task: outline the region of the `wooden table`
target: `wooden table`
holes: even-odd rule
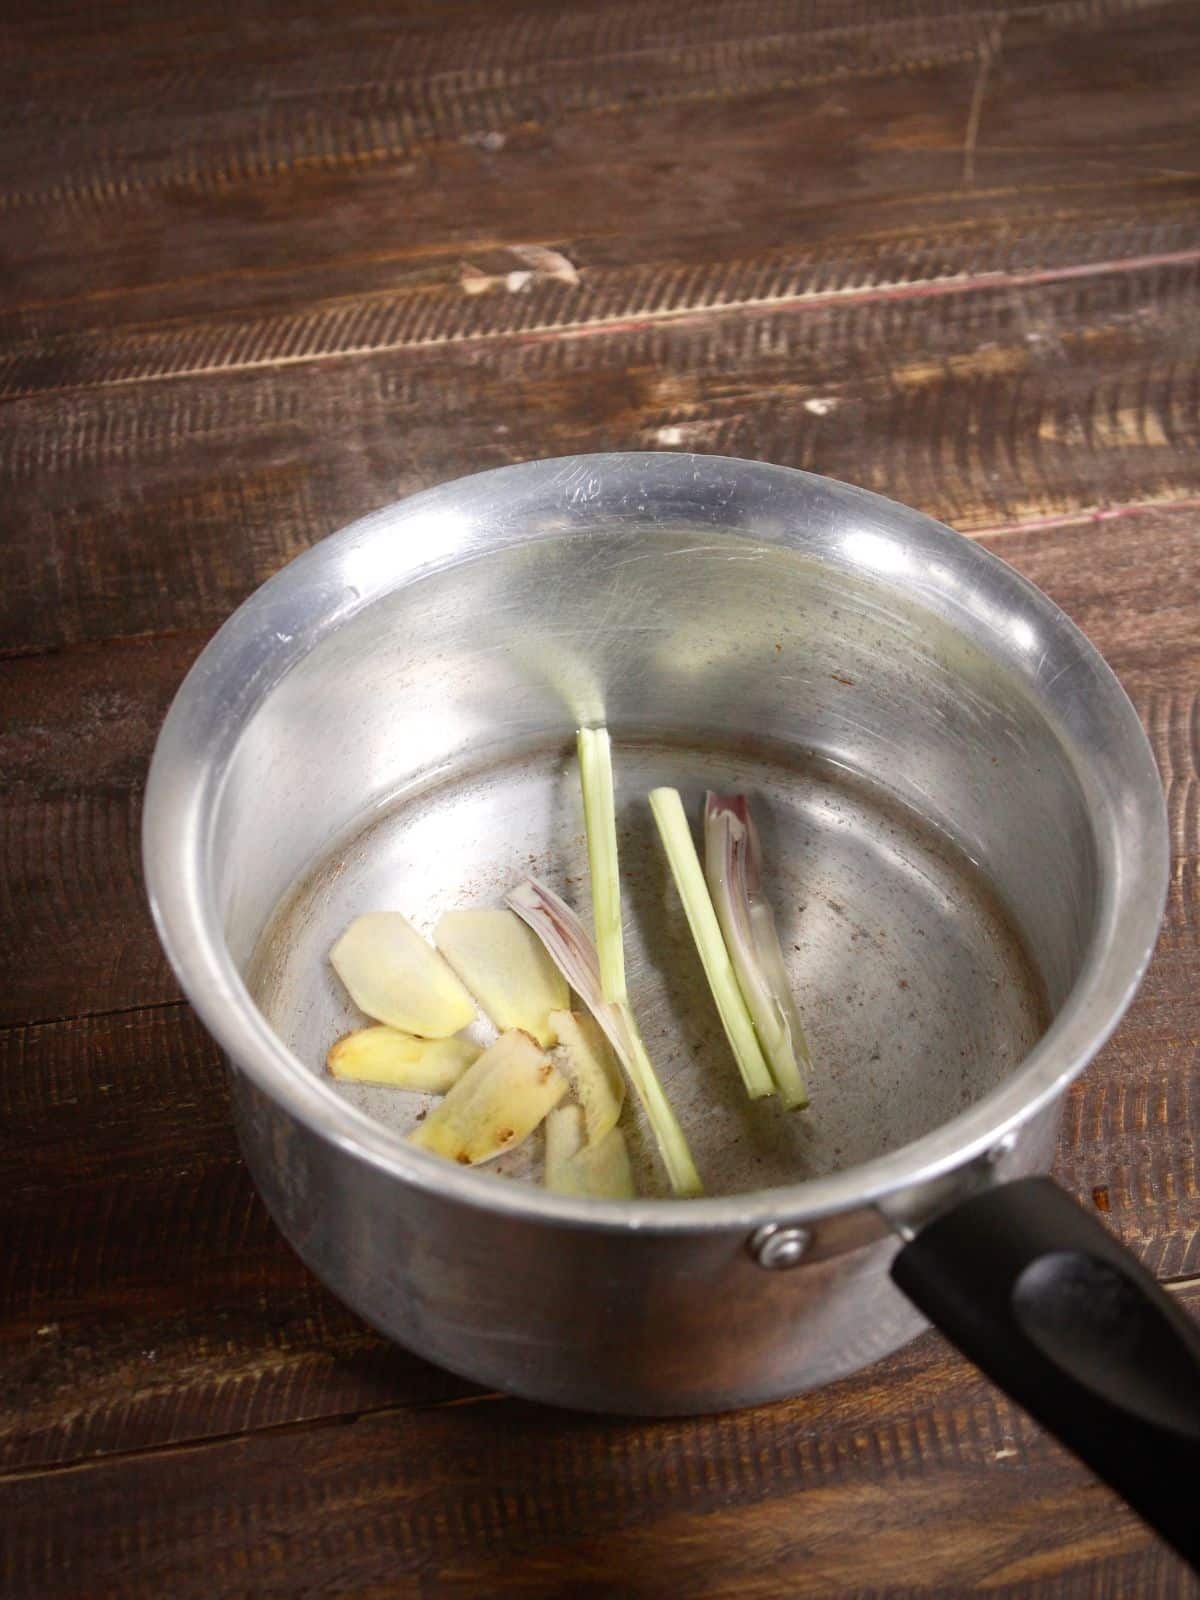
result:
[[[137,828],[146,764],[159,723],[188,664],[229,611],[282,563],[352,517],[443,478],[529,457],[624,447],[726,452],[803,466],[879,489],[949,521],[1016,565],[1073,614],[1115,665],[1151,733],[1168,793],[1175,867],[1160,951],[1127,1021],[1068,1101],[1058,1174],[1200,1312],[1197,1053],[1200,908],[1200,458],[1200,6],[1140,0],[657,0],[414,0],[391,9],[348,0],[137,0],[121,5],[7,5],[0,156],[0,475],[5,543],[0,711],[4,948],[0,1043],[0,1594],[14,1596],[384,1595],[1165,1597],[1200,1592],[1141,1524],[932,1335],[834,1389],[741,1415],[648,1425],[559,1414],[479,1391],[384,1343],[325,1293],[284,1245],[256,1198],[233,1141],[220,1062],[162,959],[143,904]]]

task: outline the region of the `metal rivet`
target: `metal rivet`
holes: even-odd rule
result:
[[[1019,1141],[1019,1132],[1014,1129],[1006,1133],[987,1151],[987,1160],[992,1165],[997,1165],[1015,1150]]]
[[[768,1224],[758,1229],[751,1237],[748,1243],[749,1250],[759,1265],[768,1270],[781,1270],[797,1265],[806,1253],[811,1242],[810,1230],[800,1225],[786,1226],[778,1224]]]

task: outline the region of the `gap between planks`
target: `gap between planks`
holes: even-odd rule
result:
[[[186,1456],[214,1447],[265,1436],[282,1435],[348,1426],[368,1417],[437,1409],[437,1406],[414,1401],[407,1405],[392,1404],[291,1421],[266,1424],[262,1426],[207,1435],[201,1438],[117,1450],[45,1465],[0,1472],[0,1488],[17,1483],[104,1468],[115,1463]]]
[[[499,1391],[486,1390],[442,1400],[401,1403],[392,1402],[313,1417],[265,1424],[259,1427],[236,1429],[191,1439],[179,1440],[81,1456],[40,1466],[22,1467],[0,1472],[0,1488],[20,1482],[87,1471],[117,1463],[192,1455],[209,1448],[272,1435],[286,1435],[355,1425],[359,1421],[395,1415],[441,1411],[502,1402],[524,1403],[519,1398]]]
[[[167,1009],[190,1010],[189,1002],[181,995],[176,998],[130,1005],[42,1017],[20,1022],[0,1022],[0,1036],[15,1032],[23,1032],[38,1028],[57,1027],[91,1021],[163,1011]]]

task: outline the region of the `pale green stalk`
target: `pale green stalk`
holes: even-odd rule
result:
[[[616,1004],[625,1002],[627,995],[624,960],[614,794],[610,738],[606,729],[578,729],[577,742],[590,871],[594,929],[604,1001]]]
[[[685,1136],[656,1075],[627,1001],[614,1005],[603,1000],[596,949],[578,916],[557,894],[531,878],[518,885],[506,897],[507,905],[535,932],[572,989],[592,1013],[609,1040],[646,1112],[674,1193],[682,1198],[702,1194],[702,1185]]]
[[[703,1193],[703,1186],[685,1137],[667,1098],[650,1059],[628,1001],[617,1006],[628,1040],[628,1055],[623,1057],[627,1071],[652,1125],[674,1192],[681,1197],[694,1197]]]
[[[700,959],[729,1042],[749,1096],[755,1099],[774,1093],[774,1084],[734,970],[715,913],[678,790],[658,787],[648,796]]]
[[[810,1101],[801,1064],[811,1066],[807,1044],[791,992],[773,913],[762,888],[762,848],[745,795],[707,795],[704,823],[706,875],[712,901],[740,987],[786,1109],[803,1109]]]

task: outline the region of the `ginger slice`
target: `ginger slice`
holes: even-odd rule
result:
[[[549,1057],[527,1033],[513,1029],[501,1035],[462,1076],[410,1137],[412,1144],[463,1164],[478,1164],[519,1146],[566,1094],[568,1085]]]
[[[357,1006],[376,1021],[425,1038],[449,1038],[476,1020],[477,1006],[447,963],[399,912],[374,912],[357,917],[347,928],[330,951],[331,964]]]

